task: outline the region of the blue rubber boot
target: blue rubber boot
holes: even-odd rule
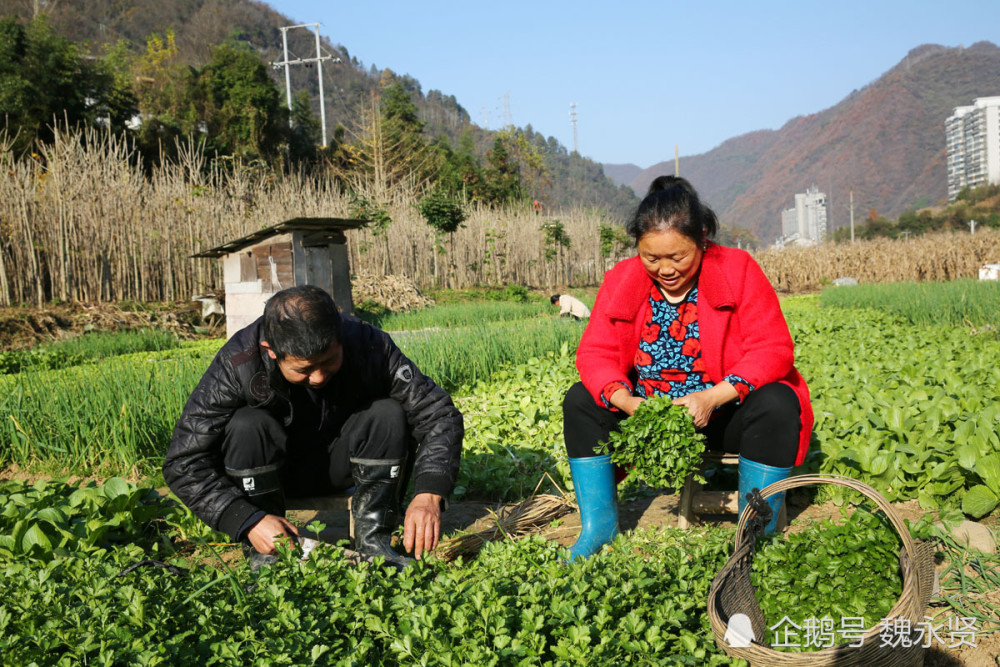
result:
[[[740,456],[738,467],[738,507],[740,517],[747,504],[746,496],[755,488],[761,490],[770,484],[789,478],[792,468],[781,468],[769,466],[750,460]],[[772,516],[765,528],[765,534],[774,532],[780,510],[784,502],[785,492],[772,495],[766,499],[772,510]]]
[[[618,514],[614,468],[608,455],[582,458],[569,458],[570,468],[581,518],[582,530],[577,540],[570,548],[570,561],[579,556],[586,558],[594,554],[618,534]]]

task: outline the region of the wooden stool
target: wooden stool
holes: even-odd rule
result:
[[[305,510],[328,511],[347,510],[349,517],[349,533],[352,540],[354,537],[354,523],[352,509],[352,497],[349,495],[331,495],[327,496],[304,497],[286,498],[286,510]]]
[[[738,490],[724,491],[703,491],[701,484],[695,481],[693,475],[689,475],[681,491],[678,508],[678,527],[685,530],[696,522],[695,514],[738,514]],[[712,452],[706,451],[703,455],[701,474],[711,464],[739,466],[739,454]],[[786,522],[786,512],[784,503],[779,513],[776,530],[782,530]]]

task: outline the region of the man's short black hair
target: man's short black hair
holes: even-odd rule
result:
[[[309,359],[324,354],[333,344],[341,341],[341,316],[333,299],[326,291],[314,285],[303,285],[285,289],[273,295],[266,303],[263,316],[263,337],[279,360],[288,356]]]
[[[560,294],[555,294],[550,297],[550,300],[551,304],[557,304],[560,298]]]

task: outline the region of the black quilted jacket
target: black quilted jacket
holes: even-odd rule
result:
[[[258,510],[225,475],[221,449],[225,426],[235,410],[246,405],[269,410],[289,425],[294,417],[287,384],[276,364],[260,347],[262,328],[260,319],[235,334],[220,350],[188,400],[175,429],[163,466],[164,477],[171,490],[200,518],[214,529],[235,536],[245,520]],[[351,412],[378,398],[392,397],[402,405],[418,447],[413,472],[415,493],[433,492],[447,499],[456,483],[464,431],[463,418],[447,394],[405,357],[387,334],[355,318],[343,318],[344,361],[341,369],[324,389],[334,392],[333,410]]]

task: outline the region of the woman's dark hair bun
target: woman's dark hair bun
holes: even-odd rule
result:
[[[647,194],[626,225],[626,231],[637,243],[643,236],[651,231],[673,229],[686,236],[700,246],[704,246],[707,240],[716,234],[718,227],[718,218],[711,208],[701,203],[697,192],[688,180],[679,176],[661,175],[653,180],[649,187]]]
[[[689,194],[697,195],[692,185],[685,178],[671,175],[661,175],[653,180],[648,189],[647,196],[657,191],[668,190],[672,188],[679,187],[686,191]]]

